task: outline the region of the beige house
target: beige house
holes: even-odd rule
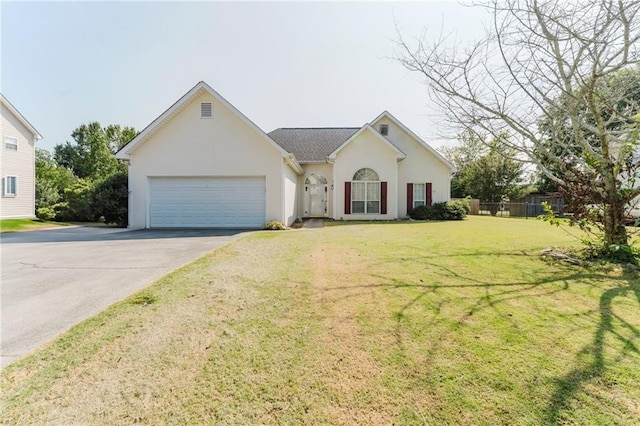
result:
[[[116,157],[129,163],[129,226],[133,228],[202,227],[258,228],[271,219],[290,224],[298,218],[321,217],[348,220],[388,220],[406,217],[409,210],[418,205],[450,200],[450,176],[455,168],[387,111],[360,127],[342,128],[280,128],[267,134],[204,82],[200,82],[155,120],[117,153]]]
[[[2,178],[2,191],[0,201],[0,219],[11,218],[29,218],[35,216],[35,143],[43,138],[30,123],[4,96],[0,94],[1,114],[1,125],[2,149],[0,149],[0,174]]]

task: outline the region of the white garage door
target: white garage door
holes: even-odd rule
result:
[[[209,177],[187,178],[169,177],[171,178],[150,178],[150,203],[149,207],[150,227],[154,228],[169,227],[235,227],[239,228],[260,227],[264,226],[266,201],[265,192],[265,177]]]

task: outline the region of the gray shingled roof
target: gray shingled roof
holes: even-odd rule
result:
[[[294,154],[296,158],[299,162],[312,162],[325,161],[327,156],[347,140],[361,128],[357,127],[351,127],[349,128],[280,128],[273,131],[268,134],[275,142],[287,151]]]

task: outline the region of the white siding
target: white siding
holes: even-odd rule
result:
[[[26,218],[35,216],[35,152],[34,135],[7,109],[2,104],[1,109],[2,119],[1,123],[0,148],[0,174],[3,180],[8,175],[17,176],[17,197],[4,197],[4,186],[0,190],[0,218]],[[10,150],[5,148],[5,135],[18,139],[18,150]]]
[[[432,183],[432,202],[450,201],[450,177],[451,173],[447,165],[430,152],[419,142],[387,118],[384,117],[372,125],[375,129],[379,129],[380,124],[387,124],[389,128],[388,139],[408,156],[398,164],[398,191],[397,206],[399,217],[407,217],[407,183]]]
[[[137,148],[131,155],[129,173],[130,203],[129,217],[131,229],[149,227],[148,212],[149,203],[148,178],[153,177],[188,176],[264,176],[266,191],[266,220],[284,220],[283,205],[282,160],[280,152],[231,110],[208,93],[203,93],[184,106],[178,113]],[[200,119],[200,102],[213,102],[213,118]]]
[[[334,165],[335,179],[334,191],[335,195],[335,219],[354,220],[387,220],[397,218],[397,205],[395,201],[397,197],[397,154],[390,146],[371,132],[374,130],[366,130],[338,152]],[[381,182],[387,181],[387,214],[354,214],[344,215],[344,183],[352,180],[354,173],[362,168],[370,168],[376,171]]]
[[[298,203],[297,196],[298,192],[297,189],[298,175],[288,166],[283,163],[284,180],[283,185],[284,183],[284,224],[288,226],[294,222],[298,216],[298,212],[297,207]]]

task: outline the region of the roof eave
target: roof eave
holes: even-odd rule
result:
[[[34,142],[35,142],[44,138],[42,136],[35,128],[17,109],[4,95],[0,94],[0,98],[3,104],[29,131],[33,136]]]

